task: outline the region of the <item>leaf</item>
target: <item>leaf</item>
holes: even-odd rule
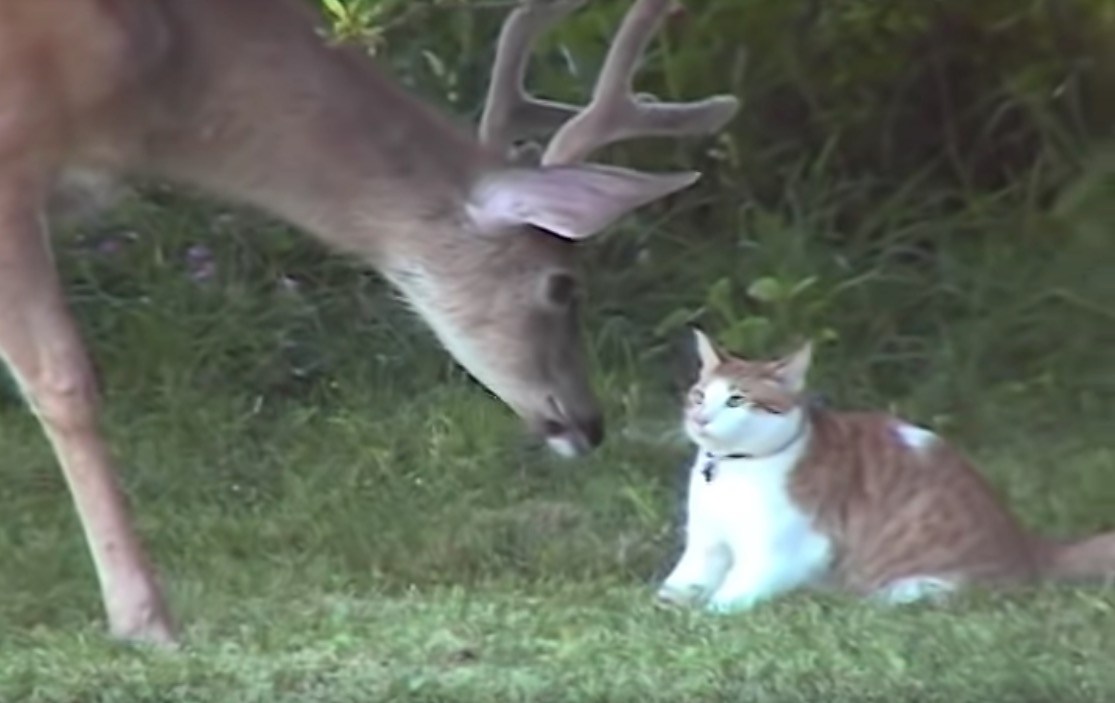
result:
[[[710,286],[707,293],[707,299],[708,305],[726,320],[730,321],[735,319],[734,308],[732,304],[732,283],[729,278],[725,277],[720,279]]]
[[[332,16],[338,20],[343,20],[348,17],[348,12],[344,4],[339,0],[322,0],[323,4]]]
[[[784,287],[781,282],[774,278],[769,276],[760,278],[752,282],[747,291],[748,295],[753,299],[763,303],[773,303],[781,300],[785,298]]]
[[[792,288],[788,297],[790,298],[794,298],[811,287],[817,282],[817,278],[814,276],[809,276],[796,283]]]
[[[773,326],[768,317],[756,316],[739,320],[720,336],[727,347],[733,349],[751,349],[765,345],[770,338]]]
[[[431,71],[437,78],[442,79],[446,76],[446,70],[444,62],[436,55],[431,51],[423,49],[421,53]]]
[[[664,336],[676,330],[685,325],[698,316],[699,311],[694,311],[687,308],[679,308],[670,313],[658,323],[655,329],[656,336]]]

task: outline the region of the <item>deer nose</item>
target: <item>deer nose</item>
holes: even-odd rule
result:
[[[581,423],[580,430],[590,448],[596,448],[602,443],[605,436],[605,429],[603,417],[599,414],[595,414]]]
[[[543,431],[547,441],[559,454],[570,456],[584,455],[601,444],[605,435],[603,419],[598,415],[586,420],[571,422],[562,422],[551,420],[545,422]]]
[[[548,444],[558,453],[567,456],[575,456],[584,455],[601,444],[605,436],[604,421],[601,413],[595,408],[583,415],[573,415],[566,412],[561,408],[562,412],[555,418],[546,419],[542,428]]]

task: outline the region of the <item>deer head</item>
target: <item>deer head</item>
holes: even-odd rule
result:
[[[487,98],[478,133],[487,155],[451,206],[453,216],[428,219],[455,232],[411,238],[405,256],[396,256],[382,268],[432,328],[445,347],[476,378],[512,408],[561,455],[581,455],[600,443],[604,435],[602,413],[588,378],[579,323],[580,282],[576,262],[577,243],[596,234],[632,210],[691,185],[700,175],[694,172],[650,173],[584,162],[592,152],[609,143],[640,136],[677,136],[707,134],[719,130],[736,112],[739,102],[732,96],[717,96],[699,102],[665,103],[632,93],[631,81],[638,61],[671,0],[638,0],[628,12],[606,56],[589,104],[582,108],[535,98],[524,92],[523,81],[531,46],[542,32],[583,4],[584,0],[526,0],[508,16],[501,32]],[[515,149],[515,140],[554,133],[535,164],[523,164],[525,151]]]

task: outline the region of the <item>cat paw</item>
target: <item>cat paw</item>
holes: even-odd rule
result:
[[[735,594],[730,595],[717,593],[710,598],[705,607],[706,612],[723,615],[742,612],[751,609],[760,599],[750,594],[739,595]]]
[[[656,601],[659,605],[671,607],[691,605],[703,596],[705,589],[698,584],[687,584],[679,585],[663,584],[656,593]]]
[[[712,598],[706,605],[705,610],[713,614],[724,615],[741,612],[750,608],[751,604],[745,600],[739,599],[734,600],[718,598]]]
[[[918,602],[942,603],[957,589],[957,584],[953,581],[943,578],[931,576],[915,576],[911,577],[900,578],[890,582],[872,594],[873,600],[889,605],[905,605]]]

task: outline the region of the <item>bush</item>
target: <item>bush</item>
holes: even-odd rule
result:
[[[867,194],[884,198],[887,187],[917,176],[925,185],[996,191],[1039,166],[1050,189],[1071,175],[1078,164],[1084,137],[1105,133],[1115,120],[1115,80],[1109,48],[1115,38],[1115,11],[1105,0],[1032,1],[1003,0],[912,2],[873,0],[750,0],[688,0],[686,13],[671,20],[640,75],[641,88],[670,99],[727,90],[746,99],[742,116],[729,131],[723,180],[767,201],[780,197],[784,182],[804,162],[821,162],[830,178],[876,181],[880,185]],[[377,0],[320,0],[342,35],[368,42],[405,79],[469,119],[478,113],[498,24],[510,3]],[[544,94],[582,100],[618,17],[630,3],[596,2],[588,5],[545,40],[534,66],[532,81]]]

